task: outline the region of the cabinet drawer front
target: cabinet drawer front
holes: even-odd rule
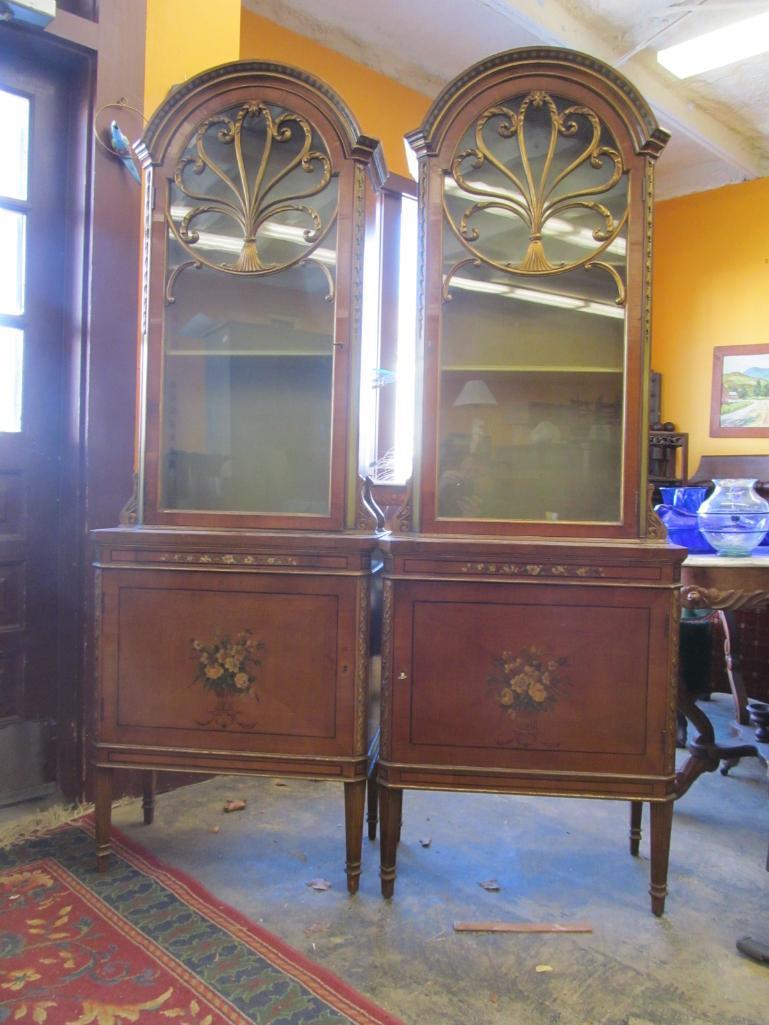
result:
[[[435,583],[411,584],[395,584],[394,643],[392,670],[392,762],[403,763],[587,772],[664,772],[673,753],[669,740],[671,709],[668,676],[667,614],[671,603],[668,592],[607,586],[563,589],[539,584],[507,587]]]
[[[104,574],[103,593],[101,696],[102,721],[99,734],[102,741],[255,752],[352,754],[356,671],[355,580],[206,573],[118,571]]]

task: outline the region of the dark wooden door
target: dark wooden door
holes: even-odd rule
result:
[[[0,734],[0,804],[39,793],[51,781],[55,763],[53,748],[57,700],[58,607],[61,593],[59,574],[60,472],[65,404],[70,401],[62,376],[62,333],[71,269],[64,250],[65,237],[68,154],[68,92],[66,78],[44,62],[25,56],[19,35],[11,34],[0,40],[0,350]]]

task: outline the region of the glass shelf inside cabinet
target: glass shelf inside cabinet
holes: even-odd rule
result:
[[[304,118],[277,107],[247,103],[201,123],[179,162],[170,192],[163,355],[160,482],[161,505],[163,509],[301,516],[329,515],[334,372],[337,182],[323,141]]]
[[[565,101],[549,96],[538,107],[520,95],[484,114],[462,137],[444,185],[443,290],[438,429],[438,515],[441,519],[595,523],[616,523],[621,516],[625,341],[625,290],[627,183],[613,139],[594,117],[572,112],[570,130]],[[598,149],[601,157],[591,162],[590,152]]]

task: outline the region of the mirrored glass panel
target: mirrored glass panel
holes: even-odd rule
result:
[[[627,182],[614,141],[591,110],[543,93],[531,93],[486,111],[463,137],[445,182],[444,277],[438,441],[438,517],[516,521],[618,522],[621,510],[625,333],[625,291]]]
[[[161,504],[165,509],[296,515],[330,514],[337,185],[324,144],[303,117],[264,104],[246,104],[202,123],[177,167],[170,197],[161,437]]]

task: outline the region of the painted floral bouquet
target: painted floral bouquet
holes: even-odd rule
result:
[[[215,693],[217,697],[245,695],[252,693],[255,682],[255,671],[261,664],[260,654],[264,649],[263,642],[254,639],[250,630],[245,630],[233,638],[217,635],[213,643],[205,644],[197,640],[192,640],[193,657],[198,659],[198,666],[194,681],[201,684],[207,691]],[[253,692],[254,697],[259,700],[257,695]]]
[[[543,711],[553,707],[566,683],[562,670],[567,663],[567,658],[551,658],[543,648],[531,646],[516,654],[510,651],[504,651],[501,656],[494,660],[494,670],[486,681],[493,688],[497,700],[510,718],[515,718],[519,712]]]

